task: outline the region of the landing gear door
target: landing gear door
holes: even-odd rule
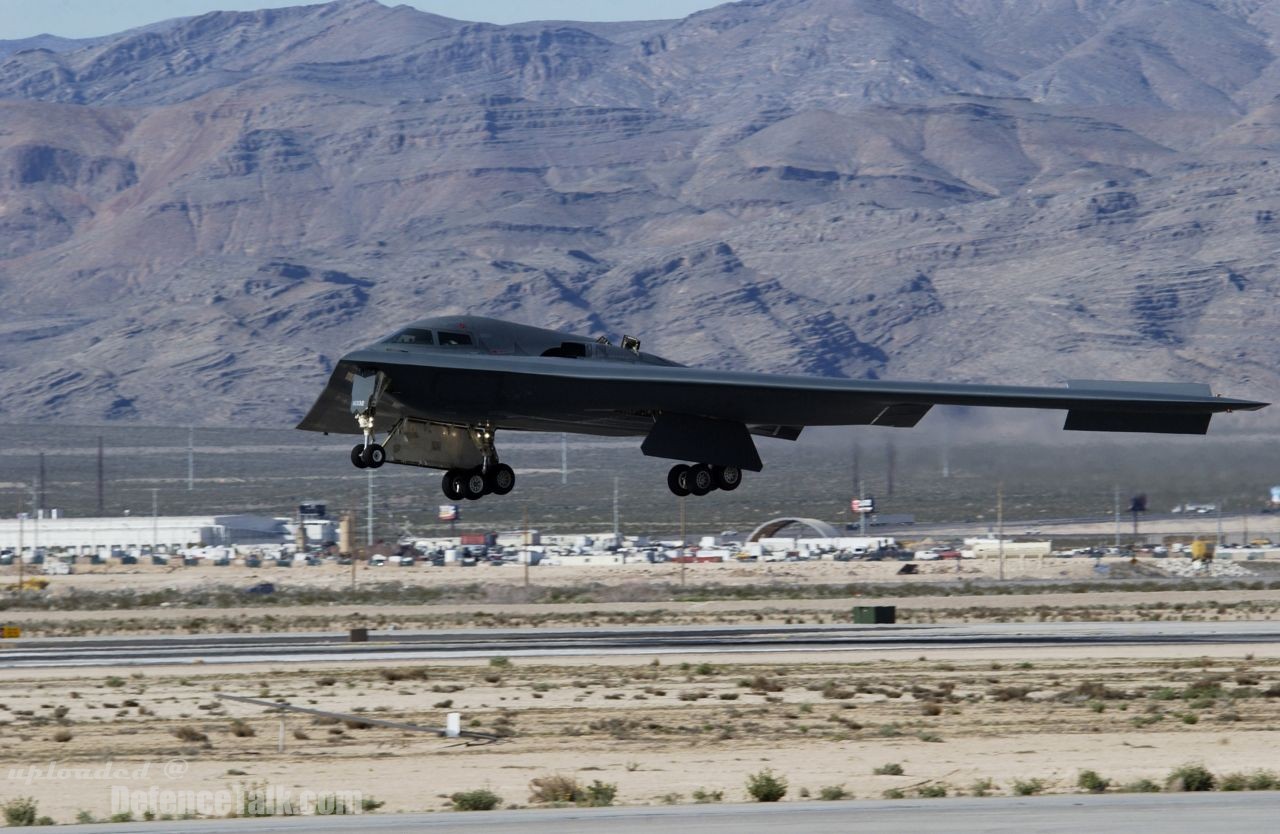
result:
[[[384,446],[389,462],[439,469],[469,469],[480,466],[484,457],[467,429],[447,426],[409,418],[405,418],[396,424],[387,438]]]
[[[387,376],[379,371],[355,373],[352,380],[351,404],[350,408],[352,414],[372,413],[377,406],[379,397],[385,389],[388,380]]]

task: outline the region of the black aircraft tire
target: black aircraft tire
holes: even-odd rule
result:
[[[732,491],[742,484],[742,473],[740,467],[728,466],[713,466],[712,471],[717,488],[726,491]]]
[[[351,451],[351,463],[357,468],[362,469],[366,468],[362,455],[365,447],[361,444],[356,444]]]
[[[468,500],[478,500],[488,493],[488,485],[484,476],[478,467],[462,473],[461,479],[463,495]]]
[[[695,496],[704,496],[716,488],[715,478],[710,468],[704,464],[699,464],[690,468],[686,481],[690,493]]]
[[[361,457],[365,467],[376,469],[381,467],[384,463],[386,459],[386,455],[385,451],[381,445],[375,443],[365,448]]]
[[[687,473],[691,470],[689,466],[682,464],[677,464],[670,469],[667,478],[668,487],[672,493],[680,497],[686,496],[690,494],[687,484]]]
[[[463,499],[463,493],[461,487],[461,476],[459,472],[451,469],[446,472],[442,479],[442,492],[450,501],[457,501]]]
[[[515,484],[515,474],[512,468],[505,464],[497,464],[488,474],[486,480],[488,487],[488,491],[496,495],[505,495],[511,492]]]

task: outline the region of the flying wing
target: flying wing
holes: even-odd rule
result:
[[[935,404],[1066,410],[1068,430],[1128,431],[1204,434],[1214,413],[1263,408],[1265,403],[1214,396],[1206,384],[1072,381],[1065,388],[856,380],[707,370],[677,366],[648,366],[558,358],[445,354],[411,357],[359,350],[342,358],[322,396],[298,428],[342,432],[357,431],[349,410],[350,381],[359,368],[380,368],[391,380],[379,412],[381,424],[412,414],[445,422],[491,422],[495,427],[573,431],[576,425],[590,433],[644,434],[660,415],[675,414],[733,422],[757,428],[760,434],[788,436],[795,427],[845,425],[914,426]],[[632,430],[594,432],[609,426]]]
[[[365,444],[351,452],[355,465],[381,465],[383,449],[374,442],[375,433],[388,432],[401,449],[419,449],[388,458],[392,462],[485,473],[497,458],[492,439],[495,430],[557,431],[612,436],[642,436],[644,454],[678,460],[699,460],[696,476],[762,468],[752,435],[796,439],[805,426],[868,425],[911,428],[936,404],[1065,410],[1067,430],[1204,434],[1214,413],[1263,408],[1267,403],[1216,396],[1203,384],[1094,381],[1069,381],[1066,387],[896,382],[721,371],[686,367],[632,350],[625,350],[558,332],[470,317],[448,326],[475,329],[475,336],[438,330],[429,346],[402,347],[396,339],[342,356],[324,391],[298,428],[341,433],[364,432]],[[424,340],[432,337],[420,328],[447,326],[438,319],[415,323]],[[457,492],[457,479],[446,473],[445,495]],[[685,489],[673,468],[672,491]],[[466,338],[466,349],[453,349],[460,338]],[[476,480],[478,496],[484,494],[484,481]]]

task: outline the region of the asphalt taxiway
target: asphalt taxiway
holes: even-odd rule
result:
[[[1265,644],[1280,645],[1280,622],[1262,621],[1211,622],[1119,622],[853,626],[847,625],[742,626],[635,626],[622,628],[392,631],[369,633],[367,642],[350,642],[348,633],[281,633],[80,638],[21,639],[0,643],[0,668],[300,662],[402,661],[481,658],[497,655],[524,657],[815,652],[899,649],[937,652],[950,649],[1117,646]]]
[[[146,823],[140,829],[152,834],[293,834],[297,832],[404,834],[427,831],[479,834],[642,834],[659,828],[691,834],[767,834],[782,830],[819,834],[906,832],[917,834],[965,834],[983,832],[994,834],[1077,834],[1082,831],[1176,834],[1251,834],[1274,829],[1276,808],[1280,806],[1280,792],[1244,793],[1150,794],[818,802],[787,802],[774,804],[654,806],[382,815],[373,814],[350,817],[283,817]],[[76,825],[76,834],[119,834],[128,825]]]

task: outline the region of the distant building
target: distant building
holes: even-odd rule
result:
[[[33,547],[82,553],[95,553],[102,549],[127,551],[155,545],[170,550],[191,545],[233,545],[239,543],[282,543],[293,540],[295,523],[290,519],[247,515],[219,515],[215,516],[132,516],[97,518],[50,518],[0,519],[0,549],[16,551],[20,539],[24,552],[31,552]]]

